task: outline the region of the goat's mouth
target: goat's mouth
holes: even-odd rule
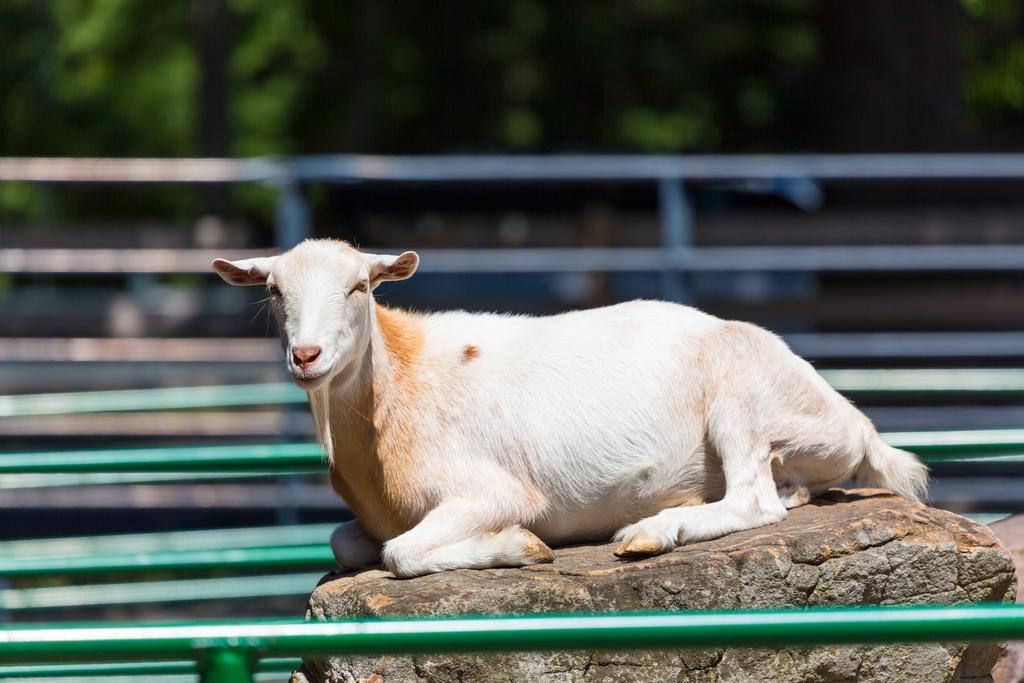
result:
[[[294,383],[304,390],[309,391],[317,388],[330,378],[333,363],[320,359],[321,360],[311,367],[305,368],[298,367],[290,363],[288,365],[288,371]]]
[[[328,379],[329,373],[325,372],[304,371],[292,371],[291,375],[293,382],[303,390],[310,391],[319,387]]]

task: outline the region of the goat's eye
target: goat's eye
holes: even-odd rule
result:
[[[363,292],[367,291],[366,281],[358,281],[352,288],[349,293],[350,295],[356,291]]]

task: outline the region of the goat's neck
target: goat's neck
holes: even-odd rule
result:
[[[332,461],[353,449],[367,454],[372,446],[365,441],[373,439],[378,428],[385,427],[379,422],[400,390],[396,382],[400,363],[392,351],[398,344],[388,337],[392,326],[387,323],[397,314],[403,314],[374,305],[367,317],[369,331],[366,345],[358,358],[336,376],[325,386],[309,395],[319,440]]]
[[[375,305],[370,317],[370,337],[363,355],[318,393],[310,395],[318,436],[329,455],[332,484],[352,508],[369,533],[380,541],[408,529],[414,514],[411,489],[413,401],[417,384],[415,367],[422,345],[423,336],[417,316]]]

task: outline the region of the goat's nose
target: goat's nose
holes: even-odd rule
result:
[[[294,363],[301,368],[305,368],[314,364],[321,354],[321,347],[317,346],[299,346],[292,349],[292,355]]]

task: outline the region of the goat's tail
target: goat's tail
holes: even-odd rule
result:
[[[887,488],[899,495],[912,500],[917,500],[926,494],[928,482],[928,469],[912,453],[887,445],[872,427],[866,441],[865,455],[857,469],[855,477],[858,482],[872,486]]]

